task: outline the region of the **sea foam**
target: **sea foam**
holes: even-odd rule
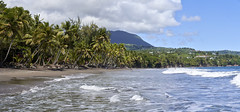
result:
[[[139,95],[135,95],[131,98],[130,99],[130,100],[139,101],[141,101],[145,99]]]
[[[90,86],[86,85],[82,85],[80,88],[87,90],[97,91],[108,90],[115,90],[115,88],[111,87],[99,87],[94,85]]]
[[[66,80],[70,80],[70,78],[63,76],[63,78],[58,78],[51,81],[49,82],[58,82]]]
[[[238,71],[221,71],[219,72],[213,71],[206,69],[202,69],[186,68],[170,68],[162,72],[164,74],[179,74],[183,73],[185,74],[198,76],[205,77],[212,77],[214,78],[221,77],[236,76],[230,81],[231,83],[232,84],[233,84],[239,87],[240,87],[240,72]]]
[[[234,77],[232,81],[231,79],[231,83],[236,85],[236,86],[240,87],[240,75],[238,75]]]
[[[186,68],[170,68],[162,72],[164,74],[178,74],[182,73],[190,75],[200,76],[205,77],[221,77],[232,76],[237,75],[240,73],[237,71],[233,71],[219,72],[211,71],[207,69],[202,69]]]
[[[31,93],[35,93],[44,89],[45,88],[38,87],[36,86],[31,88],[27,91],[28,90],[24,90],[20,93],[23,95],[26,94],[30,92]]]
[[[109,101],[113,103],[120,102],[120,100],[119,95],[115,95],[111,97],[110,98],[109,100],[111,100]]]
[[[45,81],[48,82],[57,82],[69,80],[74,79],[83,79],[89,76],[95,75],[93,74],[73,74],[71,75],[64,75],[60,77],[62,78],[58,78],[51,80],[53,81]]]
[[[165,98],[172,98],[173,96],[166,92],[163,94],[167,97]]]

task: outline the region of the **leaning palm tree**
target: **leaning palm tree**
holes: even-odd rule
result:
[[[55,54],[55,52],[56,48],[55,50],[56,41],[54,37],[56,36],[56,35],[54,31],[54,27],[53,26],[55,25],[51,24],[50,24],[47,22],[42,23],[44,24],[43,27],[42,32],[40,36],[42,45],[40,49],[40,52],[44,55],[39,55],[42,57],[40,57],[42,60],[42,65],[44,66],[50,63],[52,60]],[[45,63],[46,62],[48,63]]]
[[[6,4],[2,1],[0,1],[0,14],[2,14],[6,8]]]
[[[41,42],[42,38],[41,39],[42,29],[43,24],[41,19],[40,21],[40,15],[34,15],[34,17],[32,21],[31,27],[29,31],[29,34],[25,35],[23,38],[25,42],[25,46],[29,46],[31,50],[27,56],[23,58],[25,58],[25,66],[28,62],[28,64],[32,62],[34,57],[36,56],[34,55],[37,55],[41,46]],[[38,61],[37,59],[36,63]]]
[[[81,43],[81,39],[79,38],[81,38],[80,33],[81,23],[79,18],[77,21],[75,21],[71,19],[70,21],[66,21],[61,24],[61,28],[64,32],[64,35],[69,38],[64,38],[64,43],[66,46],[66,53],[65,57],[63,61],[64,61],[65,64],[66,62],[66,60],[69,59],[69,53],[73,48],[74,50],[74,46],[75,44],[73,43]]]
[[[10,8],[6,9],[2,15],[4,15],[1,17],[0,30],[0,35],[8,40],[10,40],[11,41],[7,51],[6,55],[4,59],[0,64],[1,65],[5,62],[8,57],[9,54],[11,49],[14,42],[14,39],[23,37],[25,35],[25,31],[27,31],[29,27],[29,22],[31,19],[31,17],[28,11],[23,9],[22,7],[12,7],[14,8]]]

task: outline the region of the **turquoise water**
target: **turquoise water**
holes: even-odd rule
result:
[[[39,80],[34,85],[22,84],[24,86],[31,87],[17,92],[3,93],[0,96],[0,111],[17,111],[21,112],[41,111],[112,111],[146,111],[153,112],[170,111],[174,112],[179,111],[189,112],[196,111],[200,112],[205,111],[213,112],[218,111],[240,111],[240,67],[210,67],[206,68],[182,68],[160,69],[139,69],[115,71],[98,74],[76,74],[67,76],[63,76],[60,78],[46,78],[45,81]]]

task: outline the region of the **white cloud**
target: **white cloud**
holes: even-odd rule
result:
[[[175,36],[175,35],[171,30],[167,30],[166,32],[166,36],[171,37]]]
[[[192,16],[188,17],[186,16],[182,16],[181,20],[184,21],[190,21],[188,22],[195,21],[200,21],[201,19],[201,17],[199,16]]]
[[[106,27],[111,30],[115,30],[117,29],[124,30],[136,33],[161,33],[163,28],[171,26],[177,26],[181,24],[175,20],[174,13],[177,11],[182,9],[181,0],[37,0],[39,1],[31,0],[5,0],[4,2],[8,4],[9,7],[17,6],[21,6],[29,10],[34,14],[40,14],[45,21],[49,21],[52,23],[58,24],[69,18],[76,18],[78,15],[83,21],[88,23],[92,21],[100,26]]]
[[[162,28],[159,30],[159,34],[163,34],[164,33],[164,29]]]
[[[198,32],[184,32],[182,35],[182,36],[187,37],[197,36],[198,34]]]
[[[178,45],[181,46],[185,46],[194,41],[195,40],[191,37],[185,37],[183,38],[179,38],[178,41]]]

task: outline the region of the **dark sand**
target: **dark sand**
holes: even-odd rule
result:
[[[97,74],[108,71],[113,71],[116,69],[94,69],[78,70],[70,69],[66,69],[62,71],[45,70],[24,70],[18,69],[0,68],[0,81],[8,81],[16,79],[28,78],[37,77],[59,77],[63,75],[68,75],[82,73],[90,73]],[[118,70],[117,68],[116,70]]]
[[[0,68],[0,94],[12,93],[19,92],[24,91],[22,90],[27,90],[32,87],[38,85],[38,86],[44,83],[44,81],[48,80],[48,78],[55,78],[60,77],[63,75],[69,75],[83,73],[100,74],[104,72],[111,71],[115,71],[120,69],[90,69],[82,70],[66,69],[62,71],[43,70],[26,70],[16,69],[4,68]]]

